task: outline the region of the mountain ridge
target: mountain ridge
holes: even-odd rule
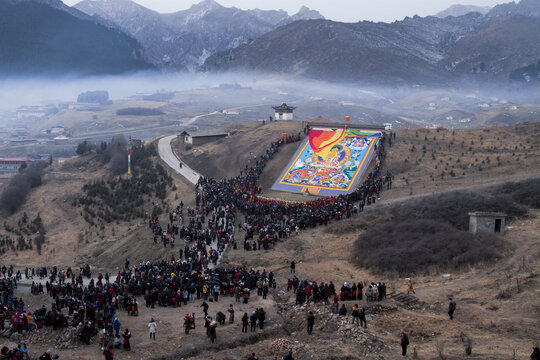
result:
[[[12,75],[22,75],[52,73],[70,73],[82,75],[118,73],[148,69],[153,67],[143,60],[140,46],[136,40],[117,30],[106,27],[88,18],[86,14],[78,17],[78,10],[66,11],[64,4],[56,0],[22,1],[0,2],[0,23],[2,27],[0,39],[0,73]]]
[[[245,70],[270,71],[306,76],[324,80],[373,81],[384,83],[424,83],[435,84],[463,79],[478,81],[508,82],[517,69],[528,73],[523,76],[528,79],[533,71],[527,70],[538,62],[540,50],[540,0],[522,0],[519,4],[511,3],[497,6],[484,15],[473,11],[458,17],[450,16],[442,18],[432,16],[424,17],[414,16],[390,23],[364,21],[356,23],[343,23],[327,20],[321,22],[316,20],[298,21],[265,34],[251,43],[208,57],[201,71]]]
[[[462,5],[464,4],[455,4],[442,11],[434,15],[436,17],[444,18],[448,16],[452,16],[456,17],[460,16],[465,15],[471,12],[477,12],[483,15],[487,14],[492,8],[488,6]]]
[[[96,16],[109,23],[115,24],[117,28],[134,37],[140,42],[145,51],[145,58],[158,67],[180,69],[195,71],[209,56],[218,52],[234,48],[246,43],[280,26],[300,19],[312,17],[322,18],[322,14],[303,6],[298,13],[290,16],[284,10],[243,10],[233,7],[226,7],[213,0],[205,0],[193,5],[188,9],[171,13],[161,14],[129,0],[101,0],[97,1],[83,0],[73,7],[91,16]]]

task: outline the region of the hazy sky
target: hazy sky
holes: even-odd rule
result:
[[[290,14],[297,12],[301,6],[305,5],[322,13],[326,18],[338,21],[355,22],[362,20],[383,21],[389,22],[402,19],[406,16],[412,16],[416,14],[423,16],[432,15],[452,5],[461,3],[482,6],[493,6],[500,3],[511,2],[509,0],[408,0],[216,0],[222,5],[228,7],[234,6],[243,9],[251,9],[256,8],[268,10],[273,9],[284,9]],[[135,2],[159,12],[165,13],[186,9],[200,0],[135,0]],[[73,5],[81,0],[62,0],[68,5]]]

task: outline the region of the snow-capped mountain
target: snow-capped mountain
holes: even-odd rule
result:
[[[319,18],[323,18],[321,14],[303,6],[297,14],[290,16],[284,11],[243,10],[232,7],[225,7],[212,0],[205,0],[183,11],[167,14],[160,14],[135,3],[130,0],[84,0],[73,7],[91,16],[96,16],[116,25],[120,29],[138,40],[143,47],[147,60],[160,67],[170,67],[194,70],[205,62],[209,56],[218,52],[231,49],[247,43],[264,34],[280,26],[297,20]]]

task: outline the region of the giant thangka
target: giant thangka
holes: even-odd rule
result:
[[[348,193],[354,191],[358,183],[363,176],[376,152],[376,144],[381,135],[380,131],[352,129],[345,126],[339,129],[315,128],[311,129],[307,138],[302,144],[273,186],[274,190],[306,193],[331,196]]]

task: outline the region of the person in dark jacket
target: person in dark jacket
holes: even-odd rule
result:
[[[202,307],[203,307],[204,316],[207,317],[208,315],[208,310],[209,306],[204,300],[203,303],[199,306]]]
[[[248,313],[244,313],[244,314],[241,320],[242,322],[242,332],[248,333],[247,327],[248,329],[249,318],[247,314]]]
[[[310,311],[307,317],[307,332],[308,334],[312,334],[314,324],[315,320],[315,318],[312,312],[313,311]]]
[[[246,360],[258,360],[258,359],[255,354],[256,353],[252,353],[251,356]]]
[[[400,344],[402,349],[402,356],[406,356],[407,350],[407,346],[409,345],[409,341],[408,337],[406,333],[402,333]]]
[[[228,310],[229,314],[229,322],[230,324],[234,323],[234,309],[232,304],[230,304],[230,306]]]
[[[360,322],[359,321],[359,311],[358,304],[355,304],[352,309],[352,324]]]
[[[365,309],[363,306],[359,312],[359,314],[360,326],[364,326],[362,327],[367,328],[367,324],[366,317]]]
[[[540,348],[538,347],[533,347],[533,352],[530,357],[531,360],[540,360]]]
[[[448,314],[450,318],[450,320],[453,320],[453,316],[456,309],[456,303],[451,297],[449,300],[449,305]]]
[[[345,304],[343,304],[341,308],[339,310],[339,315],[342,316],[346,316],[347,314],[347,310],[345,306]]]
[[[266,312],[262,309],[264,308],[260,308],[258,312],[258,314],[259,326],[261,330],[264,329],[264,324]]]
[[[292,355],[292,351],[289,351],[289,353],[287,355],[283,356],[282,360],[294,360],[293,356]]]
[[[258,317],[258,315],[256,311],[253,311],[250,317],[250,328],[251,332],[257,331],[256,330],[256,325]]]

